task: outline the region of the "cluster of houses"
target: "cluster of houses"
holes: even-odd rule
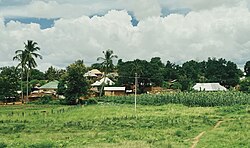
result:
[[[130,92],[133,92],[133,90],[126,90],[126,88],[124,87],[111,87],[116,84],[115,83],[115,82],[108,77],[103,77],[103,73],[101,72],[97,69],[93,69],[84,74],[84,75],[91,83],[91,87],[90,92],[91,90],[91,96],[97,96],[99,93],[100,88],[104,82],[104,84],[108,87],[104,87],[104,95],[109,96],[114,96],[125,95]],[[30,93],[29,98],[30,101],[35,100],[43,96],[48,95],[52,96],[54,98],[58,98],[57,92],[59,81],[55,80],[53,81],[46,83],[48,84],[43,85],[40,87],[35,87],[35,90]],[[119,75],[116,73],[112,73],[108,75],[111,75],[112,77],[116,77]]]
[[[133,89],[128,89],[125,87],[115,87],[114,88],[115,82],[108,77],[103,77],[103,73],[101,72],[97,69],[93,69],[84,74],[84,75],[91,83],[91,87],[90,91],[92,92],[90,96],[97,96],[99,93],[100,88],[104,82],[105,86],[103,90],[104,90],[104,95],[107,96],[119,96],[134,93],[134,86],[130,88],[132,88]],[[38,87],[32,92],[31,93],[29,97],[29,100],[35,100],[45,95],[50,95],[54,97],[54,98],[58,98],[57,91],[59,81],[55,80],[55,81],[48,82],[48,83],[40,87]],[[197,83],[193,88],[194,90],[201,91],[226,91],[227,89],[219,84],[220,83]],[[161,91],[163,89],[160,87],[152,87],[147,90],[147,91],[152,93]],[[117,78],[118,74],[116,73],[114,73],[108,74],[114,78]]]

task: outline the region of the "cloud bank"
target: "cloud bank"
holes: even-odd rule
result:
[[[151,57],[160,56],[163,62],[169,60],[178,64],[192,59],[197,60],[205,60],[209,57],[225,58],[233,61],[241,66],[248,60],[250,60],[250,40],[249,36],[250,32],[250,14],[247,1],[242,1],[237,3],[232,1],[230,4],[221,4],[214,1],[214,5],[205,9],[198,2],[194,1],[195,5],[190,2],[189,5],[196,9],[185,15],[177,14],[171,14],[165,17],[160,17],[161,13],[159,8],[163,6],[160,1],[150,0],[150,2],[141,6],[142,9],[136,7],[132,8],[132,3],[127,3],[129,9],[123,10],[111,10],[103,16],[95,16],[90,18],[88,15],[79,15],[65,17],[55,21],[54,27],[41,30],[39,25],[34,23],[28,24],[24,24],[12,21],[5,25],[3,14],[0,18],[0,60],[0,67],[10,65],[17,65],[12,60],[15,50],[23,48],[23,42],[29,39],[37,41],[41,49],[40,53],[43,57],[43,60],[38,60],[39,68],[44,71],[51,65],[60,68],[64,68],[71,63],[78,59],[84,60],[87,65],[97,62],[96,58],[102,55],[102,50],[111,49],[121,58],[125,60],[132,60],[137,58],[149,60]],[[136,27],[131,24],[131,16],[126,12],[132,10],[140,20],[139,24]],[[150,12],[142,13],[143,8],[149,8],[150,4],[155,6]],[[41,2],[53,5],[60,5],[55,1],[51,2]],[[43,11],[50,10],[46,5]],[[172,5],[168,3],[164,5]]]

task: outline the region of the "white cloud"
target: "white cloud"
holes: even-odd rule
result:
[[[63,18],[56,21],[54,27],[43,30],[36,24],[23,24],[16,22],[9,22],[6,27],[3,24],[3,19],[0,19],[0,52],[1,50],[0,59],[1,59],[0,66],[12,65],[17,64],[12,61],[15,49],[23,49],[23,42],[29,39],[36,40],[41,48],[40,53],[44,56],[44,60],[38,60],[40,70],[45,70],[51,65],[58,67],[63,68],[78,59],[83,59],[87,65],[96,62],[96,58],[102,55],[102,51],[110,48],[121,58],[125,60],[132,60],[138,58],[147,60],[154,56],[160,56],[165,63],[168,59],[174,62],[183,62],[191,59],[200,60],[205,60],[209,57],[220,57],[232,60],[240,65],[250,59],[250,41],[249,37],[250,31],[250,13],[246,5],[237,5],[232,7],[226,6],[222,6],[211,9],[190,12],[185,16],[176,14],[172,14],[166,17],[152,16],[146,17],[139,22],[138,26],[134,27],[131,24],[131,18],[126,11],[109,11],[106,15],[101,17],[97,16],[90,18],[87,16],[83,16],[75,18]]]
[[[208,0],[174,0],[159,0],[162,7],[163,6],[171,8],[188,8],[193,10],[194,11],[204,10],[211,9],[217,7],[224,6],[233,7],[239,5],[239,3],[250,4],[250,0]]]
[[[49,18],[73,18],[80,17],[83,15],[91,15],[99,13],[103,13],[111,9],[118,9],[123,8],[119,5],[118,5],[116,1],[113,2],[109,1],[105,2],[101,1],[91,1],[93,2],[85,1],[73,1],[49,0],[34,0],[29,3],[25,5],[13,5],[5,7],[1,7],[0,13],[1,13],[5,16],[15,16],[28,17]]]
[[[148,1],[142,0],[122,0],[122,3],[124,3],[126,8],[131,11],[133,11],[136,17],[140,20],[141,20],[148,17],[156,16],[160,16],[161,14],[161,8],[160,4],[158,0],[146,0]]]

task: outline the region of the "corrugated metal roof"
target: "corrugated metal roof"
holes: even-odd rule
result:
[[[102,75],[102,71],[101,73],[98,69],[93,69],[84,74],[85,77],[97,77],[97,75]]]
[[[114,85],[115,83],[107,77],[106,78],[102,78],[101,80],[94,82],[96,83],[91,84],[91,86],[98,86],[102,85],[103,81],[106,85]],[[105,79],[105,83],[104,81]]]
[[[102,72],[101,72],[97,69],[93,69],[89,72],[96,74],[102,74]]]
[[[58,87],[58,85],[59,81],[55,80],[53,81],[52,81],[40,87],[40,89],[57,89]]]
[[[194,90],[203,91],[226,91],[227,89],[219,84],[220,83],[196,83],[195,87],[194,85],[193,88]]]
[[[125,87],[104,87],[104,90],[107,91],[125,91]]]

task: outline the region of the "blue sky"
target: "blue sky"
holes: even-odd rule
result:
[[[40,18],[24,17],[5,17],[4,20],[5,18],[4,23],[5,25],[11,21],[16,21],[26,24],[36,23],[39,24],[41,29],[45,29],[50,28],[54,26],[54,21],[60,19],[58,18],[54,18],[56,19],[51,18],[47,19],[49,18]]]
[[[250,59],[250,41],[249,37],[250,31],[250,13],[249,8],[250,4],[250,0],[209,0],[174,0],[104,0],[14,0],[0,0],[0,43],[0,66],[13,65],[17,64],[12,59],[15,49],[23,49],[23,42],[29,39],[36,41],[41,48],[41,53],[44,57],[43,60],[38,60],[39,66],[38,68],[44,71],[50,66],[54,66],[58,68],[64,68],[77,59],[83,59],[87,65],[97,62],[96,58],[102,55],[102,50],[111,49],[121,58],[125,60],[132,60],[138,58],[147,60],[158,55],[164,63],[168,60],[180,64],[188,60],[205,60],[209,57],[223,58],[234,61],[241,67]]]

